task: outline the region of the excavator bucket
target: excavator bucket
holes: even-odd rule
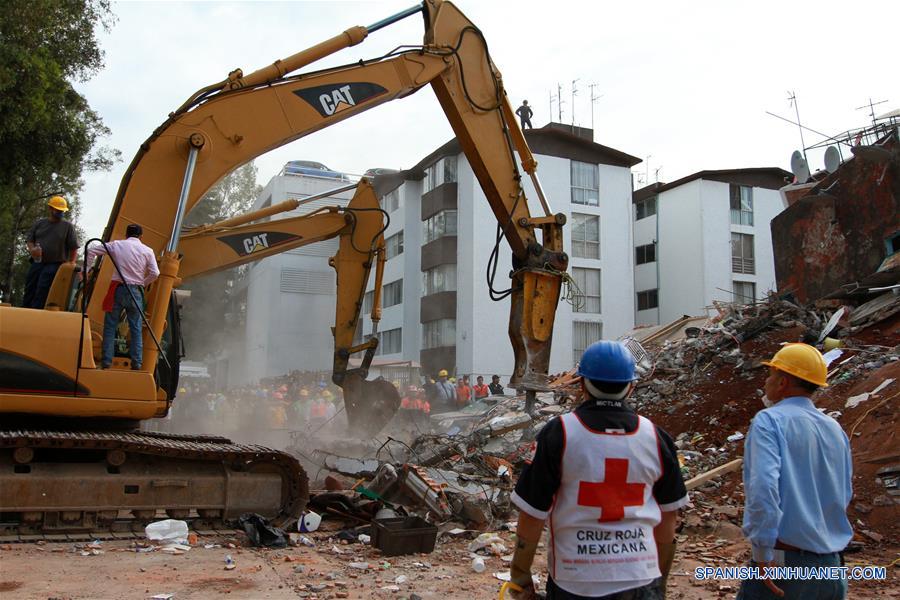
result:
[[[393,418],[400,406],[400,394],[396,387],[390,382],[382,379],[368,381],[359,373],[348,372],[341,384],[350,433],[357,435],[374,436]]]

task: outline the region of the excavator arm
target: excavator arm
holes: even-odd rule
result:
[[[378,432],[399,409],[400,397],[393,385],[366,381],[368,370],[378,345],[378,338],[374,334],[361,343],[353,345],[370,271],[375,268],[374,290],[381,290],[385,260],[384,233],[388,219],[380,206],[372,183],[364,179],[358,183],[353,197],[347,206],[328,206],[304,215],[256,223],[261,219],[296,209],[309,199],[289,201],[185,232],[180,238],[179,247],[184,254],[180,266],[180,278],[187,280],[228,268],[232,268],[327,239],[339,238],[339,251],[328,261],[337,273],[337,300],[335,309],[333,378],[343,389],[349,428],[360,433]],[[380,300],[373,302],[371,317],[376,327],[381,317]],[[357,352],[364,352],[361,366],[349,369],[349,358]],[[324,197],[351,187],[347,186],[318,195]]]
[[[199,89],[152,134],[136,154],[123,179],[103,238],[121,238],[129,222],[143,225],[144,239],[160,256],[160,278],[154,286],[149,301],[150,330],[145,341],[144,369],[152,370],[157,357],[150,337],[161,335],[172,288],[188,273],[183,267],[202,271],[205,258],[188,256],[191,242],[182,242],[181,224],[184,217],[208,189],[231,170],[268,151],[391,100],[406,96],[430,83],[481,186],[513,254],[510,333],[515,356],[515,371],[510,383],[531,393],[545,388],[555,312],[568,259],[562,250],[563,214],[552,215],[536,175],[536,163],[513,116],[500,74],[492,62],[482,33],[450,1],[430,0],[367,28],[358,27],[245,76],[239,68],[222,81]],[[319,59],[362,41],[369,33],[418,12],[423,13],[426,29],[424,45],[353,65],[291,75]],[[516,160],[516,152],[539,197],[543,215],[535,217],[530,212]],[[349,279],[358,275],[336,258],[339,298],[346,292]],[[96,332],[102,320],[99,293],[90,299],[88,314]],[[95,289],[105,289],[112,270],[107,264],[100,272]],[[334,335],[346,337],[348,321],[339,316]]]

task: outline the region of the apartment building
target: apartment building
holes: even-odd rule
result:
[[[633,198],[635,320],[636,324],[659,324],[669,322],[684,315],[707,315],[715,301],[748,302],[764,297],[767,292],[776,288],[770,221],[786,207],[779,190],[792,175],[780,168],[746,168],[725,170],[704,170],[670,183],[656,183],[634,191]]]
[[[500,374],[504,379],[512,373],[513,353],[508,339],[509,301],[492,302],[487,287],[487,263],[496,242],[497,222],[457,140],[442,145],[407,172],[407,181],[382,201],[392,220],[385,233],[388,255],[384,280],[379,354],[386,359],[419,361],[424,372],[433,374],[443,368],[455,373]],[[552,123],[542,128],[526,130],[526,138],[538,161],[541,181],[553,211],[568,215],[564,246],[570,257],[570,271],[583,295],[574,306],[562,300],[556,317],[550,369],[556,372],[571,368],[588,344],[603,337],[615,338],[633,327],[634,304],[631,213],[632,186],[630,168],[641,161],[623,152],[593,142],[591,130]],[[512,255],[506,242],[501,242],[494,286],[499,291],[508,286]],[[533,215],[541,210],[529,181],[525,187]],[[371,333],[371,320],[365,315],[359,335]],[[370,281],[363,314],[370,310],[373,295]]]

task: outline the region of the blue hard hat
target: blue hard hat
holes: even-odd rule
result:
[[[579,364],[578,375],[596,381],[618,383],[627,383],[635,380],[635,361],[628,349],[622,343],[606,340],[600,340],[590,345],[584,352]]]

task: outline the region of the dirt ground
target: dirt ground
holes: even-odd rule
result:
[[[0,546],[0,599],[62,599],[151,598],[159,594],[172,594],[172,600],[215,598],[270,599],[307,598],[330,599],[338,598],[457,599],[496,598],[501,584],[492,573],[508,570],[508,564],[498,557],[485,558],[487,569],[481,574],[473,572],[466,540],[453,539],[440,543],[432,554],[385,558],[368,546],[335,544],[326,533],[313,534],[315,548],[301,546],[275,550],[236,547],[204,548],[205,544],[227,545],[226,538],[201,538],[191,550],[179,555],[155,552],[135,552],[132,541],[105,541],[100,544],[99,554],[82,555],[86,550],[71,543],[25,543]],[[734,597],[738,581],[695,581],[693,574],[695,566],[731,566],[741,564],[747,555],[744,540],[724,540],[721,535],[734,536],[733,530],[702,537],[683,536],[671,579],[669,598],[702,600]],[[849,599],[900,598],[900,571],[889,567],[887,582],[851,583]],[[898,557],[900,546],[892,545],[854,555],[847,562],[870,565],[887,565]],[[543,572],[545,562],[543,548],[537,559],[535,572]],[[500,532],[508,548],[512,549],[511,532]],[[226,556],[231,556],[236,568],[226,570]],[[368,570],[350,566],[360,562],[368,563]]]

